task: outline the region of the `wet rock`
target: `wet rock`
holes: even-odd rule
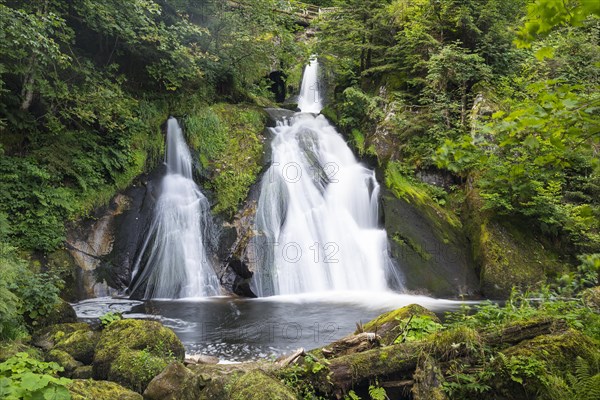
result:
[[[437,297],[457,297],[461,295],[474,295],[478,293],[479,283],[476,273],[476,264],[473,258],[469,242],[459,219],[450,213],[443,213],[441,209],[417,197],[413,197],[410,192],[402,193],[402,199],[383,186],[381,200],[385,227],[389,237],[391,254],[404,276],[405,289],[423,291]]]
[[[143,400],[143,397],[139,394],[125,388],[114,382],[102,381],[96,381],[89,379],[84,380],[80,379],[74,379],[68,388],[73,400]]]

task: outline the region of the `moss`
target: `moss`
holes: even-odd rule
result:
[[[496,393],[503,398],[511,399],[530,398],[546,399],[561,398],[566,398],[570,392],[566,383],[568,374],[574,375],[577,369],[577,360],[579,356],[590,365],[597,365],[600,360],[600,345],[580,332],[571,330],[563,334],[557,335],[541,335],[533,339],[522,342],[504,351],[496,360],[492,367],[499,372],[491,383]]]
[[[401,321],[412,316],[429,316],[434,321],[439,323],[440,321],[434,313],[417,304],[413,304],[382,314],[362,326],[364,332],[375,332],[382,337],[381,343],[386,345],[391,344],[400,332],[401,326]]]
[[[232,388],[231,400],[259,400],[264,399],[293,400],[297,399],[294,393],[281,382],[273,378],[260,370],[257,370],[244,374],[240,379],[236,381]]]
[[[48,326],[58,324],[69,323],[73,323],[77,322],[77,317],[75,312],[73,308],[70,304],[63,300],[59,300],[53,309],[46,315],[37,319],[36,320],[36,327],[39,329]]]
[[[114,321],[103,331],[94,356],[94,377],[98,379],[114,379],[141,393],[153,377],[157,375],[170,362],[176,360],[183,361],[185,351],[182,344],[173,331],[154,321],[136,320],[129,320]]]
[[[195,374],[189,369],[179,362],[173,362],[151,381],[144,393],[144,398],[148,400],[197,400],[200,396],[200,392],[204,386],[203,379]]]
[[[147,350],[121,350],[117,358],[111,363],[107,378],[137,392],[142,393],[153,378],[162,372],[169,363],[170,357],[158,356],[153,355]]]
[[[116,383],[105,381],[84,380],[76,379],[68,387],[73,400],[143,400],[142,396],[121,386]]]
[[[489,215],[481,211],[482,205],[482,200],[476,191],[472,191],[467,198],[465,204],[465,215],[469,215],[466,224],[468,233],[471,239],[473,254],[476,261],[480,268],[480,277],[482,290],[487,297],[494,298],[507,298],[513,287],[517,286],[523,290],[539,288],[546,281],[548,276],[560,275],[565,269],[556,256],[534,237],[529,226],[520,226],[516,223],[506,220],[501,222],[490,219]]]
[[[250,187],[255,181],[262,167],[264,138],[262,134],[266,125],[266,116],[263,110],[255,106],[246,105],[218,104],[195,112],[184,121],[189,143],[194,150],[199,154],[200,162],[204,169],[203,175],[211,181],[207,184],[215,195],[214,211],[229,216],[233,215],[237,210],[238,205],[246,198]]]
[[[66,352],[61,350],[53,349],[48,353],[46,357],[46,361],[51,362],[55,362],[59,365],[64,368],[64,375],[69,376],[74,370],[82,365],[81,363],[74,359],[71,355]]]
[[[431,353],[436,355],[436,360],[445,361],[460,357],[476,357],[482,354],[484,346],[483,341],[479,333],[474,329],[463,326],[460,326],[439,332],[431,336],[427,339],[431,344]]]
[[[89,379],[93,378],[93,367],[90,365],[86,365],[84,366],[80,366],[76,368],[75,369],[71,374],[71,378],[76,379]]]
[[[43,355],[39,349],[30,346],[19,341],[12,341],[8,342],[0,342],[0,364],[18,353],[23,352],[27,353],[31,358],[38,360],[43,360]]]
[[[99,332],[92,331],[88,329],[84,329],[82,330],[78,330],[64,336],[56,342],[55,348],[67,352],[77,360],[90,365],[94,357],[94,352],[100,336]]]
[[[67,323],[63,324],[58,324],[49,326],[45,328],[41,329],[34,333],[33,340],[33,344],[36,346],[46,350],[53,348],[58,341],[75,332],[80,331],[85,332],[91,330],[90,326],[85,323]]]

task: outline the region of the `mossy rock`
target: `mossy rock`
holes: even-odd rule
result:
[[[46,356],[46,361],[50,362],[54,362],[64,368],[63,376],[70,376],[77,368],[82,366],[83,364],[75,359],[68,353],[61,350],[53,349],[48,352]]]
[[[73,400],[144,400],[141,395],[123,387],[116,383],[105,381],[96,381],[89,379],[84,380],[77,379],[72,381],[68,388]]]
[[[85,364],[91,364],[93,360],[96,346],[100,337],[100,333],[98,332],[87,329],[81,329],[66,335],[56,341],[55,349],[61,350],[67,352],[77,360]]]
[[[560,261],[558,256],[536,238],[528,225],[524,225],[521,221],[514,221],[506,220],[500,221],[491,219],[489,215],[482,212],[483,200],[474,189],[465,200],[463,214],[468,216],[465,225],[471,241],[473,255],[478,265],[482,292],[488,298],[504,299],[509,296],[513,287],[517,287],[523,290],[535,290],[540,288],[549,278],[561,276],[568,269]]]
[[[90,365],[86,365],[78,367],[72,372],[70,377],[74,379],[89,379],[93,378],[93,367]]]
[[[91,330],[91,327],[85,323],[65,323],[61,324],[57,324],[46,327],[35,332],[33,336],[33,344],[45,350],[49,350],[55,346],[58,341],[75,332],[80,331],[85,332]]]
[[[584,291],[582,295],[582,298],[586,306],[600,313],[600,286],[595,286],[597,287],[590,288]]]
[[[170,364],[158,375],[150,382],[143,394],[145,399],[150,400],[195,400],[199,398],[201,390],[204,388],[204,380],[187,368],[180,362],[175,362]]]
[[[65,249],[60,249],[48,255],[46,266],[49,272],[57,276],[65,282],[60,294],[61,298],[71,301],[77,301],[76,290],[77,290],[76,279],[76,273],[79,267],[78,267],[76,262],[72,255]]]
[[[40,360],[40,361],[44,359],[42,352],[38,349],[34,347],[30,346],[19,341],[11,341],[9,342],[0,342],[0,363],[1,363],[14,356],[18,353],[23,352],[27,353],[32,359]]]
[[[428,316],[435,322],[439,323],[440,321],[438,317],[432,312],[417,304],[413,304],[382,314],[362,326],[364,332],[373,332],[381,336],[381,343],[385,345],[392,344],[395,339],[398,335],[403,327],[401,321],[411,317],[424,316]]]
[[[149,382],[157,375],[172,361],[183,361],[185,353],[184,347],[173,331],[154,321],[128,319],[114,322],[107,327],[102,333],[95,352],[93,365],[95,378],[116,380],[132,390],[143,392]]]
[[[35,325],[36,329],[38,329],[52,325],[58,324],[69,323],[73,323],[77,322],[77,316],[75,311],[71,305],[65,301],[61,299],[56,304],[50,312],[46,315],[35,320]]]
[[[212,400],[259,400],[266,399],[289,400],[296,400],[298,397],[284,384],[280,381],[272,377],[260,369],[256,369],[245,373],[241,371],[237,371],[229,375],[224,375],[211,381],[203,392],[201,399]]]
[[[497,373],[491,384],[497,395],[507,399],[536,398],[543,399],[555,398],[557,390],[566,389],[566,382],[567,374],[575,374],[577,367],[577,360],[579,356],[590,365],[596,365],[600,357],[600,344],[578,331],[570,330],[562,334],[556,335],[541,335],[533,339],[522,342],[503,351],[504,357],[497,357],[494,369],[503,373]],[[523,383],[516,383],[515,378],[522,379]],[[556,385],[548,385],[552,382]]]

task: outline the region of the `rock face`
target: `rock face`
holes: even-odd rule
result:
[[[143,400],[143,397],[139,394],[125,388],[114,382],[74,379],[68,388],[73,400]]]
[[[435,322],[440,322],[436,315],[422,306],[416,304],[412,304],[383,314],[372,320],[362,326],[362,331],[375,333],[381,337],[380,342],[384,345],[388,345],[393,343],[395,338],[400,334],[403,326],[406,322],[401,321],[411,317],[424,316],[430,317]],[[356,335],[361,332],[355,332]]]
[[[97,346],[93,362],[94,379],[106,379],[117,382],[130,389],[142,393],[150,381],[157,375],[172,361],[183,361],[185,351],[182,344],[173,331],[154,321],[134,320],[123,320],[113,322],[103,331]]]
[[[129,198],[122,195],[117,195],[106,210],[100,215],[98,219],[92,222],[83,223],[81,227],[70,231],[67,240],[67,247],[80,270],[76,273],[79,298],[90,298],[111,295],[117,293],[105,283],[97,280],[95,274],[96,269],[100,266],[104,258],[112,251],[115,238],[115,218],[129,207]]]
[[[475,271],[475,265],[467,238],[460,228],[452,224],[442,215],[438,215],[435,208],[409,199],[398,198],[388,190],[382,187],[382,205],[384,216],[384,225],[390,238],[390,248],[392,256],[404,273],[406,288],[410,290],[423,290],[436,297],[455,297],[461,295],[473,295],[479,290],[479,284]]]

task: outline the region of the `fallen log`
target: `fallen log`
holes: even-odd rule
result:
[[[435,359],[445,359],[452,358],[457,359],[476,356],[474,352],[448,351],[455,345],[467,347],[460,341],[464,340],[463,328],[457,328],[454,336],[452,330],[442,332],[423,341],[407,342],[373,349],[362,352],[344,355],[326,361],[328,373],[320,374],[318,378],[318,387],[326,393],[333,393],[340,397],[350,389],[358,385],[366,385],[377,378],[381,381],[408,381],[414,379],[413,375],[420,360],[427,355]],[[487,345],[495,347],[508,347],[521,341],[531,339],[538,336],[560,332],[566,330],[566,324],[563,320],[549,319],[543,319],[509,325],[497,331],[484,333],[480,335],[474,331],[481,345]]]

